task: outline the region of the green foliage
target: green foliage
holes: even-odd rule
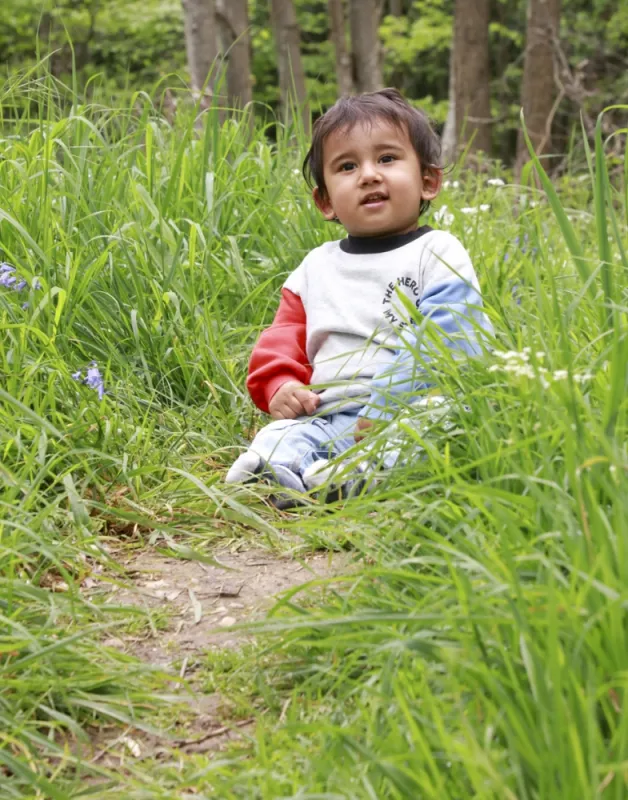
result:
[[[385,69],[386,83],[394,85],[421,103],[426,98],[426,110],[436,121],[444,123],[447,112],[449,60],[452,35],[452,23],[451,4],[445,0],[415,0],[409,13],[401,17],[386,16],[380,28],[380,33],[385,50]],[[433,97],[439,98],[435,103]]]
[[[36,46],[42,53],[49,52],[52,71],[60,77],[72,73],[73,56],[83,82],[96,73],[103,73],[120,87],[128,83],[130,77],[136,88],[147,88],[156,80],[172,71],[181,70],[185,64],[181,7],[178,0],[149,0],[139,3],[110,0],[105,4],[92,0],[25,0],[11,0],[12,12],[0,28],[0,46],[10,67],[20,67],[36,60]],[[35,31],[39,31],[40,43],[36,44]]]
[[[38,52],[49,55],[52,73],[68,82],[75,62],[78,89],[91,91],[90,77],[101,75],[99,82],[124,104],[135,90],[153,93],[158,82],[160,95],[166,86],[182,90],[187,81],[181,0],[51,0],[5,0],[8,11],[0,22],[0,48],[4,65],[13,71],[30,67],[36,62]],[[554,119],[553,138],[561,152],[568,150],[575,126],[579,126],[580,103],[591,117],[627,94],[628,84],[625,53],[628,49],[628,10],[615,0],[596,0],[593,12],[587,0],[571,0],[562,4],[561,44],[570,68],[581,89],[578,101],[569,91],[562,101]],[[401,17],[384,16],[380,28],[384,57],[384,82],[402,89],[413,101],[422,104],[439,124],[446,118],[453,7],[453,0],[413,0]],[[494,156],[509,164],[515,149],[526,24],[526,0],[495,0],[489,29],[494,127]],[[314,109],[326,109],[336,98],[336,84],[333,48],[329,40],[327,3],[323,0],[295,0],[302,41],[302,52],[308,90]],[[249,9],[251,28],[254,95],[260,117],[277,110],[279,103],[276,51],[269,15],[269,2],[250,0]],[[611,116],[608,123],[622,124]]]
[[[453,404],[445,421],[411,408],[399,429],[410,457],[371,497],[278,520],[262,505],[263,487],[224,488],[222,470],[261,421],[244,392],[249,347],[273,314],[281,281],[310,248],[341,232],[323,222],[296,174],[306,143],[297,131],[278,129],[272,144],[263,129],[207,111],[199,129],[185,105],[172,125],[139,93],[125,109],[75,102],[70,115],[62,111],[75,97],[44,73],[34,72],[23,86],[5,88],[0,150],[0,238],[3,256],[29,285],[0,291],[0,797],[65,797],[89,793],[100,798],[216,797],[487,798],[623,797],[626,792],[628,635],[625,608],[628,483],[628,281],[625,174],[610,178],[600,121],[588,173],[567,175],[556,186],[543,174],[544,189],[486,184],[486,177],[459,171],[438,200],[451,216],[441,219],[470,249],[496,331],[495,351],[460,369],[444,357],[436,377]],[[255,732],[221,757],[180,751],[130,762],[114,774],[74,755],[89,733],[117,719],[123,731],[168,719],[156,674],[102,645],[112,631],[129,630],[131,614],[85,591],[84,578],[116,570],[123,537],[136,525],[153,544],[178,557],[202,557],[208,543],[248,532],[264,542],[352,550],[354,564],[321,595],[320,584],[282,599],[261,631],[258,648],[208,659],[203,685],[233,692],[236,711],[258,714]],[[71,377],[94,359],[102,370],[105,395]]]

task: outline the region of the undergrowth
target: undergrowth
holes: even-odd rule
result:
[[[494,348],[460,372],[454,362],[439,363],[439,389],[452,400],[446,417],[406,408],[397,428],[409,458],[371,494],[322,512],[315,502],[298,515],[278,517],[257,488],[226,489],[221,474],[261,421],[244,392],[249,349],[274,312],[280,284],[308,250],[342,231],[321,221],[297,173],[305,142],[298,130],[273,128],[273,135],[211,109],[198,120],[184,109],[170,125],[141,93],[127,109],[74,101],[70,115],[58,114],[59,86],[34,76],[5,90],[0,158],[1,328],[0,379],[0,797],[100,797],[341,798],[624,798],[628,757],[626,602],[628,515],[626,368],[628,357],[627,160],[609,173],[600,127],[588,170],[536,187],[531,166],[523,186],[508,184],[506,175],[457,172],[443,192],[437,219],[460,237],[472,254],[496,334]],[[128,531],[180,558],[211,558],[211,544],[229,537],[252,536],[273,547],[351,549],[359,565],[322,594],[296,590],[280,602],[258,633],[258,647],[233,657],[233,672],[255,703],[265,696],[270,709],[243,744],[221,757],[183,756],[130,764],[120,776],[81,761],[69,745],[111,720],[146,729],[169,701],[162,677],[101,644],[133,621],[127,610],[95,603],[84,589],[88,576],[117,573],[117,554]]]

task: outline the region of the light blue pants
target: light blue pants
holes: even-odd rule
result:
[[[302,416],[292,420],[275,420],[262,428],[251,443],[249,450],[259,455],[266,469],[284,487],[305,493],[306,487],[303,481],[303,473],[318,460],[336,458],[355,444],[354,435],[358,417],[358,410],[342,413],[338,413],[323,417]]]

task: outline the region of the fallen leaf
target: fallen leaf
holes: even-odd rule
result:
[[[128,736],[124,736],[120,740],[126,747],[134,758],[139,758],[141,755],[141,750],[140,746],[137,741]]]
[[[194,619],[194,624],[198,624],[202,617],[202,607],[192,589],[188,589],[188,592],[193,611]]]

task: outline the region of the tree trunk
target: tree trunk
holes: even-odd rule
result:
[[[353,94],[353,83],[351,59],[347,47],[347,43],[344,12],[342,0],[328,0],[328,6],[330,25],[330,35],[334,48],[338,96]]]
[[[403,5],[403,0],[390,0],[389,6],[390,10],[390,15],[398,17],[402,16],[404,12]]]
[[[442,136],[442,155],[443,165],[455,159],[457,146],[456,130],[456,101],[455,78],[455,54],[454,43],[452,39],[452,44],[449,62],[448,110]]]
[[[369,92],[383,89],[383,82],[381,64],[381,48],[378,35],[380,8],[380,0],[349,0],[349,14],[355,83],[358,92]]]
[[[309,132],[311,122],[309,106],[307,102],[305,79],[300,50],[300,33],[293,0],[271,0],[271,14],[276,44],[281,98],[284,114],[286,120],[290,117],[293,106],[297,105],[300,111],[304,129]]]
[[[193,94],[197,100],[203,94],[202,106],[207,107],[211,98],[213,83],[212,67],[218,54],[215,12],[215,0],[182,0],[187,57]]]
[[[489,23],[489,0],[455,0],[454,26],[455,104],[457,139],[459,146],[466,145],[471,141],[470,151],[483,151],[490,154],[491,146],[491,133],[489,47],[488,31]]]
[[[247,0],[217,0],[216,11],[221,48],[227,66],[226,77],[227,82],[228,104],[230,108],[242,108],[252,101],[251,63],[249,25],[247,4]]]
[[[560,0],[529,0],[527,15],[526,48],[525,52],[521,99],[526,127],[535,151],[539,155],[551,152],[551,127],[555,94],[554,71],[554,40],[558,35],[560,20]],[[521,129],[518,135],[516,169],[517,175],[530,156]]]

